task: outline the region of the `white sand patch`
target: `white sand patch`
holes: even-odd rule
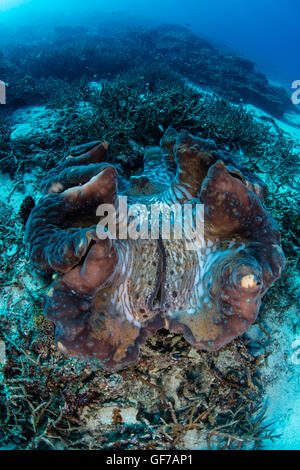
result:
[[[263,327],[267,330],[272,342],[265,347],[257,351],[257,344],[264,344],[264,334],[259,328],[257,324],[250,328],[247,334],[256,346],[256,355],[269,351],[271,353],[261,371],[262,377],[265,389],[266,423],[271,424],[270,430],[273,435],[282,435],[272,442],[266,441],[264,449],[277,449],[290,450],[300,449],[300,364],[295,364],[293,358],[295,354],[295,341],[300,338],[300,312],[298,306],[287,309],[283,308],[277,311],[268,311],[264,314],[263,319],[258,318],[258,323],[263,323]],[[294,143],[295,157],[300,150],[300,113],[297,108],[284,114],[281,119],[276,118],[262,110],[250,104],[244,105],[257,121],[270,126],[270,131],[276,135],[281,130],[287,139],[291,139]],[[275,191],[282,194],[291,192],[293,187],[292,177],[282,188],[273,187],[271,175],[266,175],[268,185],[271,191]],[[201,448],[201,443],[197,443],[197,438],[195,433],[186,434],[184,446],[189,445],[193,448]],[[199,91],[205,98],[215,93],[189,83],[192,88]],[[257,162],[258,167],[265,167],[266,161]],[[293,280],[295,286],[299,284],[299,278]],[[297,189],[295,188],[295,198]]]
[[[294,345],[294,341],[300,338],[297,328],[299,329],[299,325],[300,313],[296,305],[284,312],[282,317],[274,312],[268,312],[267,327],[271,338],[274,338],[272,348],[272,353],[268,358],[268,364],[262,371],[262,377],[266,384],[266,391],[267,417],[268,422],[273,422],[272,428],[273,434],[281,434],[281,437],[273,442],[269,442],[266,447],[269,449],[300,449],[300,443],[300,364],[295,363],[294,356],[295,350]],[[294,282],[298,282],[296,278]]]
[[[100,93],[102,91],[103,87],[103,83],[95,81],[90,81],[88,85],[90,90],[95,92]]]

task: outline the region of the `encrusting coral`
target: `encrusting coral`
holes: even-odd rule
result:
[[[149,209],[154,204],[171,206],[175,204],[185,207],[196,202],[204,205],[204,231],[195,249],[187,249],[187,238],[177,239],[174,235],[176,223],[174,218],[169,238],[107,239],[98,239],[96,210],[100,204],[112,204],[118,209],[118,177],[116,168],[107,162],[107,142],[95,142],[71,149],[67,158],[42,181],[42,189],[46,194],[32,211],[26,226],[25,240],[31,260],[42,271],[59,273],[45,295],[45,314],[56,326],[57,346],[65,354],[87,360],[95,360],[99,366],[109,370],[120,369],[136,362],[139,354],[139,345],[160,328],[183,333],[186,340],[198,349],[217,350],[245,332],[257,317],[263,295],[280,274],[285,261],[276,224],[262,206],[265,187],[257,178],[237,166],[232,155],[221,152],[213,141],[192,136],[185,131],[177,132],[170,127],[161,140],[160,147],[146,149],[144,156],[144,175],[132,176],[128,184],[119,185],[127,188],[129,206],[140,202]]]

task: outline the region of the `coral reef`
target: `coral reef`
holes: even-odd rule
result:
[[[46,275],[37,275],[24,252],[22,223],[17,216],[18,198],[24,199],[23,190],[8,188],[12,196],[7,198],[9,202],[1,207],[1,248],[0,263],[2,292],[0,314],[0,342],[6,346],[6,358],[0,366],[0,395],[6,399],[0,401],[0,449],[11,449],[191,449],[191,441],[194,447],[227,448],[258,448],[275,436],[271,430],[266,429],[260,413],[262,387],[259,374],[265,358],[252,356],[247,350],[247,345],[241,337],[219,352],[196,351],[179,335],[161,331],[142,347],[140,361],[136,366],[113,374],[108,374],[89,364],[80,364],[72,358],[65,359],[54,346],[52,323],[45,320],[42,313],[42,293],[51,280]],[[27,183],[26,187],[30,194],[34,193]],[[2,187],[6,188],[6,180],[1,180]]]
[[[299,196],[299,156],[300,144],[298,116],[294,115],[295,125],[291,128],[288,114],[284,114],[282,121],[245,103],[251,102],[278,115],[291,106],[285,91],[270,85],[264,77],[257,75],[252,62],[218,50],[184,28],[165,25],[152,30],[133,24],[122,29],[115,27],[88,28],[62,27],[46,38],[43,24],[38,36],[33,28],[6,31],[2,24],[0,63],[0,75],[7,85],[8,106],[1,106],[0,129],[0,236],[0,449],[239,449],[293,447],[299,440],[298,428],[291,423],[296,419],[299,399],[297,366],[291,362],[293,340],[299,338],[299,214],[297,200]],[[147,157],[152,156],[158,165],[161,156],[159,151],[145,149],[145,145],[157,145],[169,124],[216,142],[226,166],[238,168],[243,179],[264,188],[264,205],[277,221],[287,262],[281,276],[265,294],[258,317],[245,333],[217,351],[197,350],[185,340],[182,334],[160,330],[141,345],[139,358],[135,365],[112,373],[90,362],[80,362],[61,353],[55,345],[55,327],[43,316],[43,296],[50,287],[53,271],[42,273],[32,265],[23,245],[24,224],[40,196],[40,180],[44,175],[43,190],[47,191],[52,179],[66,177],[68,169],[62,158],[71,146],[94,140],[109,140],[109,164],[103,161],[98,165],[114,165],[118,173],[118,192],[135,198],[155,192],[173,181],[176,168],[172,153],[161,141],[169,170],[166,178],[153,179],[153,166]],[[20,34],[25,41],[16,46],[15,39]],[[72,227],[57,226],[58,232]]]
[[[95,142],[71,149],[68,157],[44,179],[41,187],[47,194],[32,211],[26,226],[26,242],[31,260],[39,270],[60,273],[47,291],[45,302],[45,315],[56,325],[57,345],[63,353],[86,360],[96,360],[99,366],[109,370],[123,368],[137,361],[140,345],[152,334],[162,327],[181,333],[196,349],[217,350],[245,332],[256,319],[263,295],[280,275],[284,262],[279,233],[274,220],[263,208],[263,184],[234,165],[231,156],[219,150],[213,141],[206,140],[169,128],[161,140],[161,148],[147,148],[144,157],[144,175],[130,178],[129,194],[131,203],[141,202],[149,208],[154,204],[179,204],[183,206],[195,200],[204,204],[204,236],[199,238],[197,249],[188,251],[186,237],[179,241],[174,235],[177,221],[173,220],[172,233],[168,240],[162,238],[130,240],[100,240],[96,233],[96,209],[101,204],[109,203],[117,206],[117,173],[115,168],[107,163],[107,143]],[[146,193],[138,190],[148,182]]]
[[[11,45],[7,54],[0,57],[0,70],[2,78],[9,83],[8,104],[12,106],[23,106],[27,104],[41,104],[47,97],[47,88],[52,95],[51,84],[56,89],[63,80],[73,85],[84,77],[90,80],[110,79],[129,71],[136,66],[141,68],[148,64],[164,64],[172,70],[200,85],[213,90],[225,98],[238,104],[242,100],[246,103],[251,103],[278,117],[292,107],[288,93],[282,88],[271,85],[263,74],[256,71],[253,61],[228,53],[219,51],[205,40],[194,34],[186,28],[167,24],[152,28],[136,27],[134,31],[127,30],[117,32],[115,30],[80,32],[66,28],[65,36],[62,29],[54,33],[51,40],[25,45]]]

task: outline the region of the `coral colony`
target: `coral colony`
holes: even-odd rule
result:
[[[156,203],[185,205],[196,200],[204,205],[204,231],[200,245],[193,250],[186,250],[187,239],[174,237],[176,221],[174,217],[169,240],[160,236],[157,240],[137,237],[126,240],[97,237],[97,207],[102,204],[117,205],[118,177],[115,167],[107,162],[107,143],[95,142],[72,149],[66,159],[47,175],[41,184],[45,195],[33,210],[26,225],[26,243],[30,258],[36,267],[45,272],[55,272],[59,274],[46,293],[44,309],[47,318],[55,323],[57,347],[65,354],[88,360],[97,360],[100,366],[112,370],[123,368],[136,362],[139,354],[139,345],[161,328],[183,333],[186,340],[198,349],[217,350],[245,332],[257,317],[263,295],[280,275],[284,262],[279,233],[274,220],[262,206],[264,188],[260,181],[235,166],[231,156],[220,151],[213,141],[203,139],[169,128],[161,140],[160,147],[146,149],[144,156],[144,175],[132,177],[128,195],[132,203],[141,202],[146,208]]]

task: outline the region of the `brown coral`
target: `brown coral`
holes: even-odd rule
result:
[[[33,210],[27,224],[25,237],[30,258],[40,270],[60,273],[46,294],[45,315],[56,324],[58,348],[66,354],[87,360],[96,359],[103,368],[110,370],[124,367],[135,362],[139,353],[139,347],[147,337],[163,327],[173,331],[182,331],[186,339],[197,348],[212,350],[218,349],[246,331],[257,316],[263,295],[280,274],[284,261],[279,235],[274,219],[262,208],[264,186],[245,170],[238,169],[231,156],[220,152],[213,141],[204,140],[169,128],[158,147],[146,150],[144,157],[144,175],[131,177],[129,195],[130,204],[141,202],[148,208],[154,203],[171,205],[175,203],[182,205],[196,201],[204,203],[204,234],[197,249],[186,250],[187,240],[174,237],[175,221],[172,226],[169,239],[101,240],[96,235],[96,208],[103,203],[114,204],[117,209],[117,173],[114,167],[106,163],[107,143],[95,142],[72,150],[71,155],[46,177],[42,185],[44,192],[48,193]]]

